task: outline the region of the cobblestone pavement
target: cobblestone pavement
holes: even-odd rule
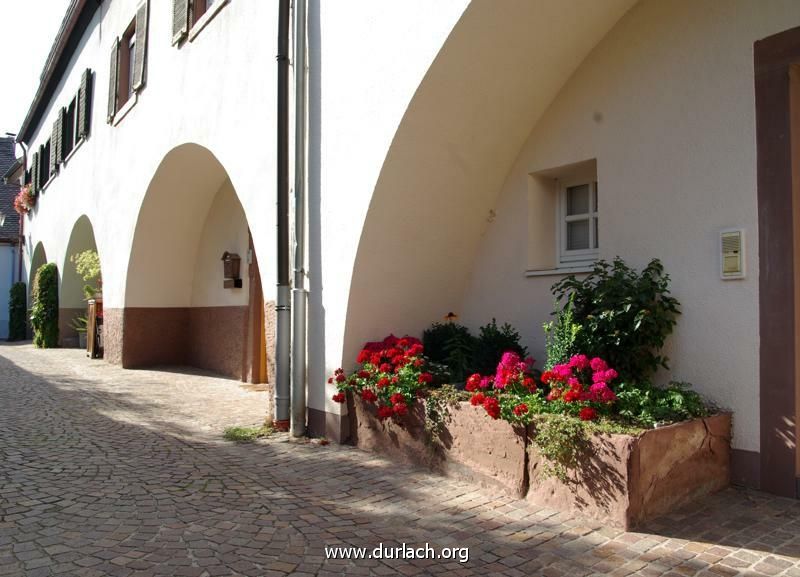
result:
[[[290,442],[280,437],[251,445],[235,445],[219,440],[224,426],[260,422],[267,393],[201,374],[125,370],[86,358],[76,350],[36,351],[28,345],[0,345],[0,575],[153,576],[292,575],[467,575],[480,574],[517,576],[652,575],[782,575],[800,577],[800,502],[731,489],[634,532],[620,532],[390,462],[352,448]],[[469,548],[469,562],[434,560],[325,560],[324,545],[374,547],[378,544]]]

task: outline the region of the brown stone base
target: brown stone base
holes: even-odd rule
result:
[[[193,308],[131,308],[119,309],[105,308],[104,321],[105,356],[108,361],[129,368],[170,365],[191,365],[241,380],[246,374],[247,307],[199,307]]]
[[[399,423],[392,420],[380,421],[374,415],[374,407],[350,398],[351,440],[357,447],[382,453],[401,461],[423,466],[431,470],[479,484],[503,489],[507,493],[547,507],[580,514],[620,528],[627,529],[693,500],[726,487],[730,481],[731,414],[721,414],[647,431],[637,436],[597,434],[589,438],[590,445],[579,469],[570,472],[566,481],[542,474],[545,465],[533,442],[535,428],[515,428],[503,421],[491,421],[483,410],[463,401],[452,413],[436,443],[427,441],[424,429],[424,405],[419,401]]]
[[[343,443],[347,441],[350,435],[350,420],[348,415],[343,415],[331,413],[319,409],[307,408],[308,435],[315,438],[324,437],[336,443]]]
[[[75,348],[79,347],[79,337],[78,333],[73,326],[73,320],[80,315],[85,315],[87,311],[86,307],[81,307],[77,308],[59,308],[59,346],[67,348]]]

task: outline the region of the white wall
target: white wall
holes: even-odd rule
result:
[[[192,284],[191,307],[221,306],[248,306],[249,282],[247,257],[248,253],[248,225],[243,211],[230,181],[226,181],[216,194],[210,208],[200,237]],[[240,267],[240,276],[242,280],[242,288],[223,288],[223,264],[220,258],[225,251],[238,254],[241,258]]]
[[[601,258],[610,259],[617,255],[639,268],[655,256],[661,259],[672,278],[673,294],[681,301],[683,313],[666,352],[672,358],[672,371],[658,378],[691,381],[701,393],[736,412],[734,447],[750,450],[759,449],[758,267],[753,43],[761,38],[800,24],[800,4],[793,1],[748,2],[662,2],[647,0],[633,8],[583,63],[530,134],[502,188],[496,207],[497,218],[491,224],[475,260],[465,302],[465,322],[474,327],[494,317],[515,322],[538,359],[544,359],[543,325],[553,307],[549,288],[559,277],[526,278],[528,223],[528,174],[595,157],[600,185]],[[747,279],[723,282],[719,277],[718,232],[724,227],[741,227],[747,230]]]

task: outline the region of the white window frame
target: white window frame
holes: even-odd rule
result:
[[[599,188],[596,180],[583,178],[560,181],[556,231],[557,237],[557,261],[559,267],[576,267],[592,265],[599,257],[599,242],[595,223],[599,221],[599,211],[596,205],[599,201],[599,195],[595,195]],[[589,185],[589,212],[576,215],[567,215],[567,190],[573,186]],[[589,237],[590,247],[586,249],[568,250],[568,223],[589,219]]]

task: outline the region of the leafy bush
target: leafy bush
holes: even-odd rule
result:
[[[57,346],[59,333],[58,324],[58,273],[57,266],[53,263],[49,263],[40,267],[37,272],[34,281],[32,293],[31,324],[34,332],[34,346],[41,348],[52,348]]]
[[[472,368],[476,347],[476,340],[465,326],[455,323],[434,323],[431,327],[423,332],[422,342],[427,358],[434,363],[446,365],[449,370],[449,377],[452,382],[463,382]]]
[[[617,403],[616,408],[620,416],[634,424],[650,428],[659,423],[680,421],[709,415],[711,411],[699,394],[689,389],[690,384],[674,382],[663,388],[657,387],[648,382],[640,382],[634,385],[623,383],[616,387]]]
[[[25,282],[17,282],[11,286],[9,297],[9,326],[8,341],[24,340],[26,337],[27,296],[27,288]]]
[[[513,352],[523,359],[528,356],[528,349],[520,344],[521,336],[508,322],[498,328],[495,318],[492,322],[480,328],[480,333],[476,343],[473,369],[476,373],[487,374],[494,372],[504,353]]]
[[[574,315],[572,299],[570,297],[562,309],[555,312],[556,320],[543,324],[546,337],[546,357],[545,370],[550,370],[556,365],[566,363],[573,356],[579,352],[577,341],[581,326],[574,322]]]
[[[76,271],[87,284],[83,287],[84,296],[87,300],[93,298],[95,294],[100,291],[102,284],[100,261],[99,256],[96,250],[87,250],[70,256],[70,260],[75,266]]]
[[[581,328],[575,335],[576,349],[590,356],[600,356],[617,369],[622,380],[633,383],[646,381],[659,367],[668,368],[666,357],[660,355],[660,351],[676,323],[676,318],[680,313],[678,300],[669,295],[669,278],[658,259],[653,259],[641,273],[632,270],[619,257],[612,262],[599,261],[589,275],[582,279],[570,275],[553,286],[553,294],[571,310],[574,320]],[[566,331],[566,327],[553,330]]]

